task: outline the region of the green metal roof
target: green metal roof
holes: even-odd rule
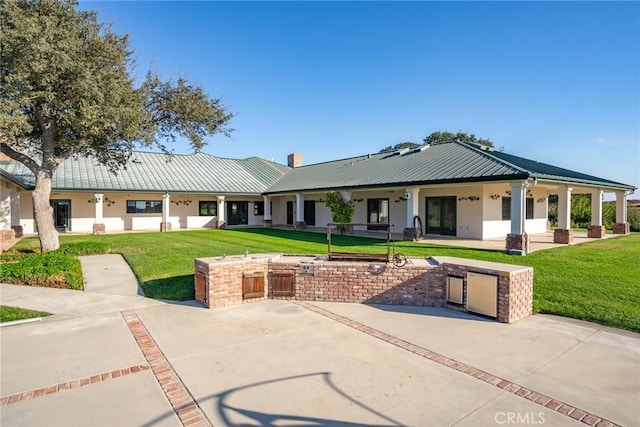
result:
[[[310,165],[292,169],[265,192],[267,194],[290,193],[300,191],[367,188],[432,184],[455,183],[534,178],[543,178],[569,182],[604,186],[617,189],[634,189],[634,187],[544,164],[465,143],[455,141],[391,153],[375,154]]]
[[[465,143],[455,141],[391,153],[375,154],[292,168],[256,157],[244,159],[219,158],[205,153],[169,156],[161,153],[135,152],[127,163],[127,167],[114,174],[94,159],[82,157],[65,161],[54,174],[53,189],[59,191],[135,191],[236,194],[278,194],[302,191],[324,191],[332,189],[350,189],[506,180],[535,178],[621,190],[634,190],[633,186],[604,179]],[[27,188],[33,188],[35,183],[33,174],[19,162],[0,162],[3,179],[11,179]]]
[[[53,189],[60,191],[64,190],[83,191],[133,191],[244,194],[260,194],[284,175],[289,168],[285,166],[256,157],[244,159],[235,159],[221,158],[203,153],[184,155],[167,155],[162,153],[134,152],[125,167],[114,174],[93,158],[83,157],[68,159],[58,168],[53,177]],[[35,181],[33,174],[23,165],[14,161],[2,162],[1,168],[28,188],[33,188]]]

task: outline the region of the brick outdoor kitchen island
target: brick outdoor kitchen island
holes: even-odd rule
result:
[[[447,307],[459,311],[466,311],[486,316],[505,323],[512,323],[532,314],[533,292],[533,269],[529,267],[449,257],[416,258],[401,268],[392,263],[348,261],[329,261],[324,257],[302,256],[289,256],[278,254],[257,254],[249,256],[199,258],[195,260],[195,289],[196,299],[210,309],[264,299],[284,299],[309,301],[391,304]]]

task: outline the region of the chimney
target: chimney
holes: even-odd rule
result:
[[[293,153],[288,155],[287,159],[287,163],[289,167],[293,168],[297,168],[302,166],[302,154],[297,153]]]

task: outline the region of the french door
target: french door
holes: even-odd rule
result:
[[[430,234],[450,235],[455,237],[456,233],[456,217],[457,213],[456,208],[456,197],[426,197],[426,232]]]

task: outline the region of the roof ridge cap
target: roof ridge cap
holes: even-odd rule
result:
[[[494,155],[489,151],[483,150],[476,147],[472,145],[459,141],[453,141],[455,143],[491,159],[497,162],[507,166],[517,171],[524,172],[530,175],[533,173],[529,170],[525,169],[498,157]]]

